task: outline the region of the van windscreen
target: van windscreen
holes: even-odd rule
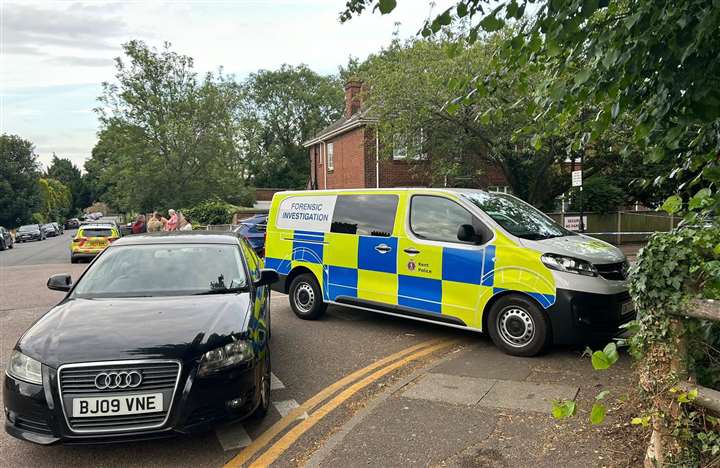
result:
[[[499,193],[478,192],[462,192],[463,197],[477,206],[506,230],[517,237],[533,240],[537,240],[574,235],[574,233],[558,225],[548,217],[534,207],[510,195]]]

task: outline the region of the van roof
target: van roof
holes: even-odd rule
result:
[[[308,190],[291,190],[279,192],[275,194],[316,193],[362,192],[385,191],[426,191],[449,192],[460,193],[479,192],[483,192],[487,193],[487,191],[480,189],[467,188],[423,187],[392,187],[388,188],[365,188],[343,189]]]

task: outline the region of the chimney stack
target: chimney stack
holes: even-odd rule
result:
[[[352,78],[346,82],[344,89],[345,91],[345,109],[344,114],[345,118],[349,118],[360,110],[362,103],[361,97],[362,81],[358,79]]]

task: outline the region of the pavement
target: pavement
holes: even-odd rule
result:
[[[43,447],[13,439],[0,430],[0,466],[34,467],[57,466],[249,466],[432,466],[605,466],[610,447],[584,436],[590,434],[582,408],[576,421],[558,423],[549,416],[552,398],[574,398],[586,408],[600,389],[611,389],[620,396],[631,383],[630,361],[625,355],[610,373],[599,376],[578,348],[556,348],[537,358],[515,358],[500,353],[484,335],[339,307],[330,307],[322,321],[301,321],[292,314],[284,294],[272,294],[273,406],[265,420],[233,423],[199,436],[121,445]],[[63,298],[63,293],[48,290],[44,285],[50,274],[69,273],[76,279],[88,265],[69,263],[70,234],[40,242],[18,245],[11,251],[0,252],[0,366],[5,367],[12,348],[25,329]]]

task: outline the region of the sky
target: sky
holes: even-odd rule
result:
[[[389,43],[396,28],[402,38],[413,36],[431,12],[443,11],[450,1],[402,0],[391,16],[366,13],[344,24],[339,23],[338,16],[346,0],[203,0],[166,2],[149,0],[116,2],[102,1],[0,1],[0,133],[16,134],[33,142],[42,165],[47,166],[53,154],[71,159],[81,170],[97,139],[98,121],[92,109],[96,106],[102,82],[114,80],[114,58],[121,55],[121,45],[133,38],[159,48],[166,41],[171,42],[173,51],[194,57],[197,72],[213,71],[222,66],[226,74],[232,74],[239,80],[259,69],[276,69],[285,63],[296,65],[303,63],[319,73],[332,74],[352,56],[363,59]]]

